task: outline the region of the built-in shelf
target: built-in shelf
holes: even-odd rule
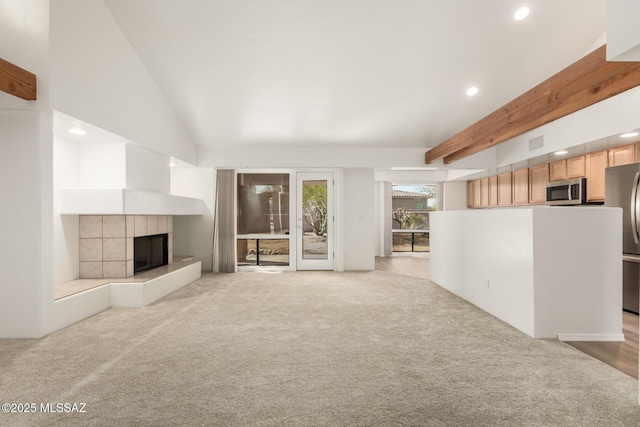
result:
[[[156,192],[124,189],[60,189],[61,214],[70,215],[116,215],[120,214],[139,215],[202,215],[206,213],[206,207],[203,200],[199,199],[165,194]]]

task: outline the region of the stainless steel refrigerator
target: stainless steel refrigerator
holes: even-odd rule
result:
[[[614,207],[619,207],[623,209],[623,237],[623,310],[639,314],[640,260],[640,163],[626,165],[607,168],[605,174],[605,206]]]

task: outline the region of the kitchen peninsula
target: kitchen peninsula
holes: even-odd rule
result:
[[[622,209],[590,206],[580,207],[561,207],[537,206],[533,207],[475,210],[438,211],[430,214],[431,279],[440,286],[461,297],[534,338],[556,338],[566,341],[623,341],[622,324],[622,274],[621,241]]]

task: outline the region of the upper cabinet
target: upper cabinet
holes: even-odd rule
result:
[[[498,188],[498,206],[508,206],[512,204],[512,172],[507,172],[497,176]]]
[[[555,161],[549,164],[549,180],[552,181],[562,180],[567,178],[567,164],[565,159],[561,160]]]
[[[587,202],[603,202],[605,197],[605,170],[608,166],[608,154],[606,150],[603,151],[592,153],[586,155]]]
[[[634,163],[636,158],[636,148],[635,144],[631,144],[623,146],[608,150],[609,156],[609,166],[618,166],[627,164]]]
[[[481,186],[480,179],[477,179],[473,181],[473,208],[477,208],[481,207]]]
[[[494,207],[498,205],[498,177],[495,175],[488,177],[488,183],[489,189],[488,187],[489,195],[489,204],[488,202],[489,207]]]
[[[480,186],[481,194],[480,207],[488,207],[489,205],[489,191],[488,178],[486,177],[480,179]]]
[[[580,156],[567,159],[567,178],[580,178],[586,176],[585,156]]]
[[[544,204],[546,201],[546,185],[549,181],[549,164],[543,164],[529,168],[529,203],[534,204]]]
[[[513,196],[512,203],[518,205],[525,204],[529,204],[529,170],[525,168],[512,172],[513,182]]]
[[[467,182],[467,206],[472,208],[535,204],[546,204],[546,186],[548,182],[565,179],[586,177],[587,187],[587,202],[604,202],[605,196],[605,168],[613,166],[617,166],[636,162],[639,155],[639,142],[561,160],[475,180]]]

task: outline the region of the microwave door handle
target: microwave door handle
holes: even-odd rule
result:
[[[568,185],[567,186],[567,200],[570,201],[572,200],[572,185],[570,184]]]
[[[635,244],[640,244],[638,233],[638,210],[640,207],[640,201],[637,194],[640,177],[640,172],[635,173],[634,181],[631,196],[631,202],[630,211],[632,231]]]

